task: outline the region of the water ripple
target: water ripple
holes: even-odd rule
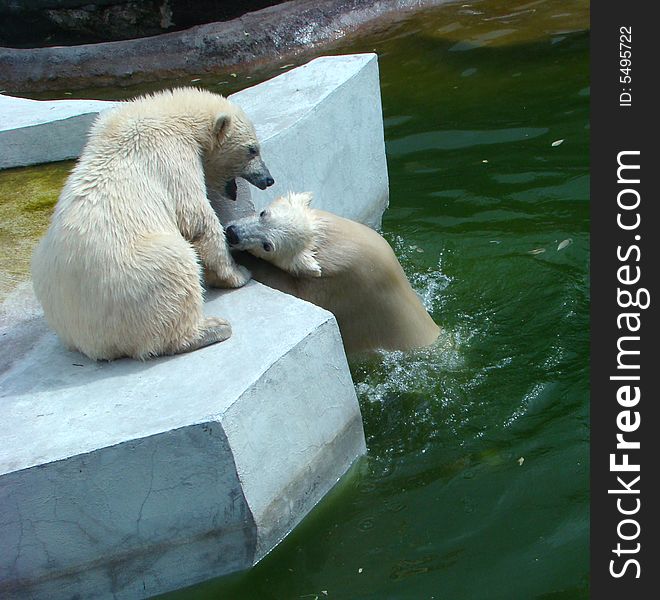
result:
[[[519,128],[509,128],[490,130],[444,130],[423,132],[391,140],[387,144],[387,153],[391,156],[403,156],[418,152],[429,150],[452,150],[487,145],[518,142],[539,137],[547,133],[549,129],[544,127],[538,128],[523,127]]]

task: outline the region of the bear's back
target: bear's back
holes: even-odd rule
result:
[[[322,277],[296,277],[267,262],[248,255],[239,260],[252,271],[255,280],[320,306],[333,313],[337,319],[347,354],[379,349],[390,350],[403,350],[429,345],[437,338],[439,330],[421,303],[419,298],[412,288],[392,248],[380,234],[364,225],[321,210],[311,209],[321,227],[318,228],[319,242],[315,257],[321,266]]]

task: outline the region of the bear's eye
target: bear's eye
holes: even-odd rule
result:
[[[250,156],[256,156],[258,153],[258,151],[256,147],[255,146],[251,146],[248,148],[248,152]]]
[[[270,252],[273,250],[273,246],[268,242],[264,242],[262,248],[263,246],[264,251],[269,252]]]
[[[259,214],[260,218],[262,218],[266,216],[266,210],[262,210],[264,211],[261,211],[260,216]]]

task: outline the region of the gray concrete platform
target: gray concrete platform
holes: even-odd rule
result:
[[[359,408],[336,322],[330,312],[253,282],[238,290],[209,292],[206,313],[229,319],[234,333],[228,341],[188,354],[140,363],[129,359],[99,364],[65,350],[46,326],[28,282],[14,291],[0,308],[0,598],[143,598],[248,567],[268,553],[309,512],[366,449]],[[234,97],[253,119],[263,142],[263,155],[276,181],[274,194],[295,190],[315,190],[319,206],[376,224],[387,202],[387,179],[376,59],[374,54],[318,60]],[[272,195],[242,187],[235,207],[266,204]],[[56,120],[44,122],[45,131],[71,132]]]
[[[7,96],[0,94],[0,169],[71,159],[79,156],[86,141],[86,135],[97,114],[113,104],[105,101],[87,100],[65,100],[45,102]]]
[[[360,413],[334,317],[321,309],[252,282],[238,291],[210,293],[205,312],[230,319],[235,331],[228,341],[182,356],[163,358],[143,363],[127,359],[109,363],[93,362],[77,353],[64,350],[54,334],[46,333],[0,379],[0,440],[0,598],[142,598],[253,565],[278,543],[335,484],[356,457],[365,452]]]

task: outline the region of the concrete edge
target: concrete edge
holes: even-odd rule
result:
[[[263,386],[267,386],[272,399],[281,398],[276,407],[270,404],[262,405],[257,418],[246,418],[237,402],[223,416],[222,422],[229,442],[236,455],[236,466],[246,499],[257,524],[257,545],[254,560],[255,564],[284,539],[325,496],[359,457],[366,453],[366,443],[363,430],[361,412],[334,316],[329,313],[330,318],[309,334],[288,354],[278,361],[253,384],[248,395],[264,398]],[[315,430],[313,438],[309,438],[310,432],[297,435],[296,445],[288,447],[288,456],[269,452],[255,461],[256,438],[260,422],[266,421],[271,432],[282,411],[286,412],[296,405],[296,398],[283,398],[278,395],[278,387],[292,388],[291,382],[287,380],[311,345],[315,355],[323,355],[323,361],[317,367],[330,374],[329,386],[321,391],[315,388],[314,380],[303,390],[315,399],[307,408],[305,414],[316,422],[323,415],[328,426]],[[285,482],[278,476],[275,486],[268,475],[274,472],[288,474]],[[336,399],[324,405],[325,395],[331,387]],[[258,473],[254,468],[255,463],[261,465]],[[297,427],[309,428],[302,421]]]
[[[135,580],[159,578],[153,571],[159,563],[173,556],[194,566],[196,557],[200,562],[217,552],[218,546],[227,543],[226,538],[236,536],[245,542],[245,554],[234,558],[243,570],[253,564],[257,535],[257,525],[247,503],[236,474],[234,458],[225,431],[217,421],[208,421],[122,442],[49,463],[39,467],[28,467],[2,477],[0,492],[15,493],[20,491],[26,476],[33,481],[34,489],[41,489],[43,478],[51,485],[62,477],[62,473],[69,472],[69,481],[97,464],[96,476],[105,469],[113,469],[114,461],[108,459],[108,453],[130,457],[139,462],[141,455],[152,454],[161,445],[168,446],[168,439],[184,435],[200,436],[211,441],[209,449],[221,447],[221,457],[230,468],[223,472],[236,480],[233,488],[241,494],[242,504],[249,513],[240,521],[244,524],[229,528],[220,526],[211,532],[201,526],[197,532],[179,531],[180,535],[173,540],[169,528],[159,544],[147,538],[142,544],[119,544],[117,553],[110,558],[106,555],[77,565],[75,569],[57,569],[29,580],[17,579],[0,581],[0,597],[6,594],[11,598],[25,598],[27,589],[30,596],[51,597],[54,589],[58,590],[57,598],[70,594],[74,599],[85,586],[81,584],[81,578],[106,581],[113,594],[122,594],[127,586],[134,585]],[[169,590],[198,583],[200,578],[191,567],[187,581],[181,579],[179,573],[171,573],[176,582]],[[143,509],[151,494],[151,485],[144,481],[144,493],[137,524],[138,528]],[[61,518],[55,521],[66,527],[69,522]],[[215,429],[215,442],[208,434],[211,428]],[[220,572],[226,574],[236,569],[231,568]],[[78,498],[68,498],[74,505]],[[97,494],[103,491],[93,486]],[[67,499],[66,495],[58,499]]]
[[[376,62],[376,72],[378,77],[379,72],[378,57],[376,53],[372,52],[328,56],[321,56],[314,58],[292,70],[292,72],[298,69],[304,68],[318,60],[346,57],[358,57],[366,59],[360,65],[360,67],[338,86],[332,88],[332,90],[303,112],[298,113],[297,119],[289,124],[289,128],[281,130],[260,138],[260,144],[270,142],[287,133],[287,129],[294,127],[303,121],[309,116],[314,114],[323,107],[326,102],[341,92],[344,86],[351,84],[355,78],[360,76],[364,70],[369,68],[374,61]],[[228,95],[228,99],[240,106],[241,102],[240,95],[243,90]],[[263,82],[244,89],[249,90],[257,89],[262,85],[268,83],[269,79]],[[380,94],[380,82],[378,79],[378,105],[382,107],[382,102]]]
[[[99,113],[90,112],[64,118],[49,122],[45,122],[0,132],[0,136],[11,152],[12,148],[16,146],[24,148],[29,144],[32,150],[30,154],[24,154],[20,160],[9,160],[4,158],[5,152],[0,153],[0,170],[75,159],[79,156],[87,140],[88,131]],[[79,133],[77,142],[72,134],[72,130]]]
[[[359,412],[343,430],[339,432],[333,442],[324,445],[323,450],[330,450],[331,461],[320,452],[316,460],[309,464],[309,471],[314,473],[313,485],[307,493],[317,495],[316,500],[306,505],[294,508],[301,512],[287,524],[289,528],[279,528],[268,531],[261,530],[255,554],[255,564],[261,560],[276,548],[326,497],[338,484],[342,479],[367,453],[366,443],[364,437],[361,414]],[[304,480],[300,478],[293,481],[283,490],[286,496],[299,494],[304,499]],[[279,503],[276,499],[262,515],[264,521],[273,520],[279,509]],[[352,448],[348,453],[353,455],[352,460],[340,454],[336,448]],[[358,446],[350,446],[350,442],[362,437],[362,444]],[[342,464],[342,469],[332,469],[336,459],[336,464]]]

